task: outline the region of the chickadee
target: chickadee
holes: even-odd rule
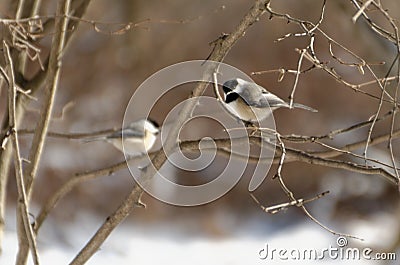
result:
[[[236,78],[236,79],[226,81],[223,85],[224,96],[225,96],[224,100],[227,110],[236,117],[247,123],[251,124],[254,122],[263,120],[269,116],[271,112],[281,107],[291,108],[289,104],[277,96],[269,92],[261,86],[255,83]],[[318,112],[315,109],[295,102],[292,107],[300,108],[314,112]]]
[[[159,127],[157,123],[149,119],[141,119],[128,125],[127,127],[113,133],[104,136],[85,139],[86,142],[101,140],[106,141],[114,145],[118,149],[122,152],[125,151],[127,155],[131,156],[135,156],[143,154],[150,150],[156,141],[157,135],[159,132]],[[124,144],[122,144],[122,139],[124,140]]]

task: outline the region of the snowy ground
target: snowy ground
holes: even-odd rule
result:
[[[309,250],[315,250],[320,256],[324,248],[338,248],[337,237],[332,235],[311,222],[303,223],[283,229],[277,229],[272,227],[270,231],[265,231],[259,235],[254,230],[254,222],[245,225],[231,236],[217,239],[212,239],[202,236],[201,234],[190,236],[181,233],[182,224],[164,224],[160,226],[144,226],[127,222],[112,233],[110,237],[95,256],[87,263],[96,265],[111,264],[137,264],[141,265],[152,264],[227,264],[231,265],[242,264],[399,264],[395,261],[389,262],[368,261],[362,258],[358,260],[341,259],[341,253],[333,251],[331,256],[326,251],[324,260],[306,259],[295,260],[297,254]],[[102,219],[87,216],[69,225],[63,225],[61,229],[50,229],[42,236],[38,240],[40,255],[42,264],[68,264],[93,233]],[[389,217],[378,216],[371,222],[366,223],[358,222],[352,224],[354,233],[363,237],[366,241],[349,240],[349,244],[341,249],[351,248],[358,248],[361,254],[366,247],[379,248],[391,243],[394,239],[392,234],[386,227],[397,227],[396,221]],[[5,234],[3,253],[0,259],[0,264],[15,264],[17,242],[15,229],[8,227]],[[267,246],[269,250],[267,258],[266,252],[261,250]],[[287,250],[279,255],[278,251]],[[339,254],[339,258],[330,258]],[[265,259],[260,258],[260,251]],[[54,224],[49,225],[55,227],[60,224]]]

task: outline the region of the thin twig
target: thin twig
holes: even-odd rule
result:
[[[16,126],[16,113],[15,115],[16,107],[16,97],[17,91],[14,82],[15,78],[13,65],[9,47],[5,41],[3,41],[3,49],[6,62],[9,67],[9,93],[8,100],[9,112],[10,136],[13,148],[14,158],[14,163],[16,175],[16,179],[18,194],[18,207],[17,220],[21,219],[22,224],[18,223],[18,227],[23,227],[17,231],[19,231],[19,237],[18,237],[20,246],[26,245],[25,238],[26,238],[33,258],[34,264],[39,264],[39,256],[37,250],[36,241],[31,224],[30,225],[29,218],[28,201],[24,183],[21,155],[20,152],[18,140],[18,130]]]
[[[322,146],[340,153],[345,154],[358,158],[363,159],[365,160],[365,156],[359,155],[347,150],[343,150],[339,148],[334,147],[325,143],[316,140],[315,143]],[[392,169],[397,170],[398,168],[395,169],[392,165],[389,165],[376,159],[368,158],[367,159],[368,162],[373,162],[377,164],[379,164]]]
[[[286,73],[288,73],[296,75],[299,72],[296,70],[294,70],[281,68],[279,69],[266,70],[251,72],[251,75],[258,75],[272,73],[279,73],[278,82],[281,82],[283,79]],[[300,71],[301,74],[307,73],[307,72],[312,70],[316,68],[315,67],[313,64],[312,66],[304,70]]]
[[[339,82],[343,84],[347,87],[349,87],[353,90],[362,94],[378,100],[380,101],[382,97],[379,97],[368,92],[362,90],[356,85],[354,85],[345,80],[331,68],[324,64],[320,62],[315,60],[312,56],[312,55],[307,52],[306,51],[304,58],[308,60],[312,63],[318,68],[323,70],[330,75]],[[393,99],[383,88],[379,81],[375,82],[382,88],[382,91],[386,96],[390,98],[390,100],[385,100],[387,99],[382,100],[385,102],[388,102],[393,104]],[[370,70],[372,68],[370,68],[367,63],[366,67]],[[298,53],[302,53],[301,52],[298,48],[297,51]],[[380,80],[377,77],[376,80]]]
[[[322,30],[311,22],[295,18],[287,14],[284,14],[273,11],[269,4],[266,6],[266,10],[270,13],[271,18],[276,17],[287,20],[293,22],[297,24],[302,28],[304,32],[299,34],[294,34],[290,33],[277,40],[280,41],[291,36],[308,36],[312,37],[308,28],[312,28],[314,32],[317,31],[323,35],[328,41],[334,43],[353,56],[361,61],[365,61],[361,57],[356,54],[333,39],[327,34]],[[325,71],[337,80],[347,86],[352,88],[355,91],[360,92],[373,98],[379,99],[381,98],[361,90],[356,86],[353,85],[346,81],[341,77],[332,69],[328,67],[317,59],[313,51],[311,50],[312,54],[306,53],[304,57],[311,62],[317,67]],[[377,82],[381,89],[385,94],[391,101],[393,104],[393,98],[386,92],[381,84]],[[379,79],[372,70],[370,66],[367,63],[365,66],[374,77],[377,81]],[[297,50],[300,54],[302,50],[298,49]],[[323,8],[326,7],[324,3]]]
[[[390,128],[390,137],[388,141],[388,145],[390,153],[392,164],[397,178],[400,179],[400,175],[397,168],[395,159],[393,151],[393,144],[392,144],[394,128],[395,126],[396,116],[398,109],[398,95],[400,87],[400,80],[397,78],[397,83],[395,91],[393,109],[393,113]],[[388,13],[382,6],[381,3],[377,4],[374,2],[371,3],[384,15],[384,17],[388,20],[394,31],[395,43],[397,49],[397,53],[396,57],[394,61],[397,61],[397,77],[400,77],[400,43],[399,32],[398,27],[396,22]],[[389,71],[387,75],[389,75]],[[399,189],[400,191],[400,186]]]
[[[295,198],[294,194],[293,193],[287,186],[283,179],[281,172],[283,165],[285,157],[286,157],[287,151],[284,144],[279,135],[278,133],[276,138],[277,138],[281,152],[281,157],[278,166],[277,173],[275,176],[278,180],[282,189],[284,191],[291,202],[298,202],[299,200]],[[304,213],[313,221],[318,225],[329,232],[336,235],[345,235],[345,234],[337,232],[331,229],[316,219],[307,209],[302,202],[296,205],[301,208]],[[359,238],[352,235],[346,235],[346,236],[354,238]]]
[[[368,148],[369,143],[372,136],[372,132],[374,128],[383,105],[383,98],[386,91],[387,83],[387,81],[386,81],[382,84],[379,82],[380,87],[382,87],[382,90],[380,99],[376,113],[377,114],[375,114],[370,127],[368,131],[368,134],[366,144],[364,150],[364,154],[365,158],[367,158],[367,154]],[[397,55],[396,58],[392,63],[389,68],[385,77],[386,78],[389,76],[390,72],[394,65],[397,59]],[[394,104],[394,108],[396,108],[397,104],[395,99],[393,103]],[[375,78],[377,78],[373,72],[371,71]],[[397,175],[397,171],[395,169],[396,173]],[[396,167],[395,164],[394,167]]]
[[[339,129],[333,130],[328,133],[321,135],[317,135],[305,136],[290,134],[292,135],[282,135],[281,137],[282,139],[297,143],[311,143],[317,140],[330,139],[334,139],[334,137],[344,133],[350,132],[358,129],[363,128],[369,125],[373,122],[372,118],[369,119],[352,125],[351,126]],[[392,110],[386,113],[377,119],[376,122],[384,121],[384,120],[392,116]]]
[[[47,136],[48,137],[66,139],[70,139],[79,140],[92,137],[94,136],[98,136],[112,133],[121,130],[121,128],[115,128],[111,129],[108,129],[97,131],[85,133],[64,133],[58,132],[48,131]],[[20,135],[29,135],[34,134],[35,131],[32,129],[20,129],[19,132]]]
[[[363,14],[365,9],[370,5],[373,0],[367,0],[358,10],[354,16],[352,18],[353,23],[356,23],[357,20],[361,14]]]
[[[44,70],[43,65],[41,61],[39,56],[40,50],[35,53],[36,57],[32,56],[29,53],[29,49],[28,51],[27,49],[25,54],[21,54],[19,64],[19,71],[24,77],[26,72],[27,60],[28,58],[32,59],[33,58],[34,60],[37,59],[42,70]],[[29,17],[34,18],[38,15],[41,7],[42,1],[43,0],[35,0],[30,11],[30,13]],[[29,28],[28,31],[29,35],[32,32],[39,32],[43,29],[41,23],[28,23]]]
[[[300,199],[293,201],[278,204],[266,207],[267,206],[262,205],[253,193],[249,193],[252,198],[261,209],[265,212],[271,214],[275,214],[284,210],[288,209],[288,208],[293,206],[300,207],[305,204],[312,202],[321,198],[329,194],[329,191],[325,191],[318,194],[317,195],[307,199]]]
[[[379,26],[371,20],[365,12],[361,12],[362,16],[373,31],[384,38],[395,44],[397,43],[397,41],[394,35],[386,30]],[[357,9],[358,10],[362,9],[357,1],[358,0],[350,0]],[[374,4],[374,2],[371,3]],[[377,7],[376,4],[375,7]]]
[[[360,140],[360,141],[345,145],[339,149],[346,151],[350,151],[362,148],[366,145],[366,140]],[[376,145],[381,143],[386,142],[390,139],[390,133],[388,133],[372,138],[371,139],[369,145],[370,146]],[[327,158],[336,156],[340,154],[336,151],[324,151],[320,152],[313,152],[312,154],[323,158]],[[394,140],[395,139],[400,137],[400,130],[396,130],[398,131],[393,132],[392,136]]]
[[[354,172],[370,175],[378,175],[382,177],[394,185],[398,185],[399,181],[396,176],[393,175],[384,169],[380,168],[372,167],[364,165],[360,165],[353,162],[346,161],[336,160],[325,158],[318,152],[314,154],[310,154],[305,152],[293,149],[286,148],[287,156],[286,162],[292,161],[296,161],[303,162],[310,164],[318,165],[340,169],[342,169]],[[337,155],[337,151],[331,151],[331,153],[336,152]]]
[[[216,96],[218,101],[222,104],[223,104],[224,100],[220,94],[219,91],[218,87],[217,74],[219,73],[215,72],[213,74],[213,84],[214,92]]]
[[[53,38],[52,43],[52,47],[49,58],[49,64],[47,72],[47,84],[43,107],[42,108],[40,118],[34,136],[28,159],[31,163],[28,165],[26,173],[26,187],[29,195],[31,188],[38,169],[51,118],[56,93],[60,76],[64,46],[68,23],[68,18],[65,16],[56,20],[56,33]],[[57,15],[69,13],[70,5],[71,0],[60,0],[57,9]]]
[[[306,51],[304,48],[300,54],[300,55],[297,66],[297,70],[295,76],[295,80],[293,86],[292,91],[289,97],[290,102],[289,103],[290,108],[293,108],[294,100],[294,94],[297,87],[298,82],[302,64],[302,59],[303,61],[304,54]]]
[[[47,133],[50,122],[60,75],[64,46],[68,23],[68,18],[61,18],[56,20],[55,29],[55,33],[52,40],[52,45],[49,57],[49,63],[47,73],[47,86],[45,87],[43,108],[42,106],[41,114],[34,136],[28,159],[31,162],[27,165],[27,169],[24,175],[25,177],[25,187],[28,199],[29,199],[40,162]],[[71,0],[60,0],[57,5],[57,14],[68,14],[69,12]],[[26,259],[27,253],[24,248],[18,250],[18,262],[22,263]]]

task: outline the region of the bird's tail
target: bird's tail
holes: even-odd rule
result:
[[[99,136],[95,137],[91,137],[83,138],[82,141],[83,143],[87,143],[97,141],[105,140],[107,138],[104,136]]]
[[[315,109],[305,105],[297,103],[295,103],[294,102],[293,107],[298,108],[304,109],[312,112],[317,112],[319,111]]]

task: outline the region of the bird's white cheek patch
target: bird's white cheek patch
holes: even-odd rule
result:
[[[146,133],[146,135],[144,141],[144,145],[143,143],[146,152],[149,151],[154,144],[156,140],[156,136],[150,133]]]

